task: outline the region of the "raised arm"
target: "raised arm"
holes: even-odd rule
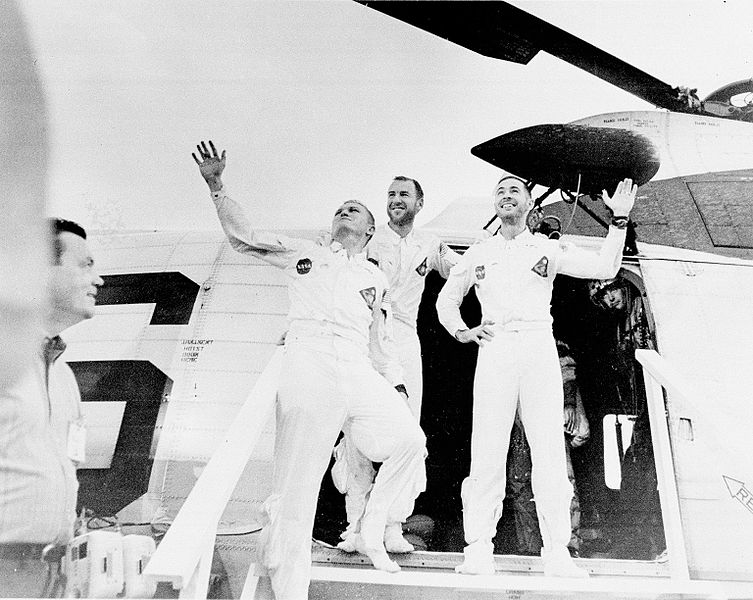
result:
[[[448,278],[451,268],[458,263],[461,258],[459,254],[454,251],[445,243],[437,239],[436,248],[431,259],[431,268],[435,270],[444,278]]]
[[[222,227],[232,247],[238,252],[252,255],[281,268],[288,267],[297,256],[302,246],[309,242],[275,234],[270,232],[258,231],[253,228],[242,206],[228,195],[221,178],[226,164],[226,153],[224,149],[220,156],[211,140],[208,147],[204,141],[197,145],[199,157],[192,153],[193,158],[199,167],[200,173],[209,187]]]
[[[615,276],[619,269],[624,246],[629,214],[634,202],[637,190],[631,179],[625,179],[618,184],[614,194],[610,197],[607,192],[603,190],[603,197],[606,205],[613,213],[612,221],[607,235],[599,252],[587,251],[571,246],[563,247],[559,262],[557,272],[579,278],[607,279]]]

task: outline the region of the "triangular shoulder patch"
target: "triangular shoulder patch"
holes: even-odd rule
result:
[[[548,259],[546,256],[542,256],[537,263],[533,266],[531,270],[538,275],[545,278],[548,276]]]

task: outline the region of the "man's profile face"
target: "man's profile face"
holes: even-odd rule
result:
[[[87,241],[74,233],[63,231],[57,236],[63,250],[58,263],[50,268],[50,295],[51,309],[57,320],[68,321],[72,324],[94,317],[95,311],[95,300],[98,289],[103,283],[94,265],[94,260]]]
[[[407,223],[412,222],[416,215],[421,209],[423,205],[423,199],[418,200],[417,198],[415,185],[413,181],[394,180],[388,189],[387,196],[387,212],[390,222],[397,225],[401,225]]]
[[[355,202],[345,202],[335,212],[332,223],[332,234],[334,238],[338,233],[349,232],[358,235],[369,235],[374,233],[374,227],[367,211],[363,206]]]
[[[497,215],[503,223],[512,224],[517,224],[524,220],[532,205],[532,200],[530,194],[524,184],[520,180],[510,177],[501,179],[495,188],[494,201],[494,207]]]

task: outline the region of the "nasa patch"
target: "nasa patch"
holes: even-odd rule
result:
[[[539,259],[539,260],[532,268],[531,270],[538,275],[545,278],[548,274],[548,259],[545,255]]]
[[[419,266],[415,269],[418,274],[422,277],[426,275],[428,269],[427,262],[427,258],[424,258],[424,259]]]
[[[477,280],[483,280],[485,277],[485,269],[484,265],[480,265],[475,267],[475,273]]]
[[[297,274],[304,275],[310,272],[312,268],[312,261],[308,258],[302,258],[297,262],[296,266]]]
[[[376,297],[376,289],[373,287],[369,287],[358,291],[365,301],[369,309],[373,309],[374,304]]]

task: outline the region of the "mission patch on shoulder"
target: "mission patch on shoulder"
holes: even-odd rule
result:
[[[548,273],[548,259],[546,256],[542,256],[537,263],[533,266],[531,270],[538,275],[542,277],[547,277]]]
[[[485,267],[484,265],[480,265],[475,267],[475,273],[477,280],[481,280],[485,278]]]
[[[419,266],[415,269],[418,274],[422,277],[426,275],[428,269],[427,262],[427,258],[424,258],[424,259]]]
[[[358,291],[365,301],[369,309],[373,309],[374,303],[376,299],[376,289],[373,287],[369,287]]]

